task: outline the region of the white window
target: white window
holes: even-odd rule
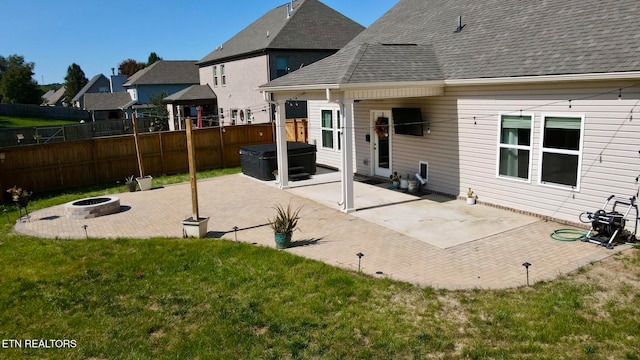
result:
[[[509,178],[530,181],[532,152],[533,126],[533,115],[527,114],[521,115],[501,115],[499,124],[497,173],[498,177]]]
[[[541,149],[539,179],[541,184],[557,185],[563,187],[569,187],[575,190],[579,190],[582,152],[584,116],[568,115],[543,115],[541,127],[542,137],[542,145]]]
[[[322,121],[321,125],[322,133],[322,148],[334,149],[334,141],[333,137],[334,133],[333,124],[332,110],[322,110]]]
[[[236,125],[237,124],[238,114],[238,109],[232,109],[231,112],[231,119],[232,125]]]
[[[252,123],[252,114],[251,109],[247,108],[246,110],[245,108],[246,120],[247,118],[247,123],[250,124]]]
[[[226,78],[225,69],[225,65],[220,65],[221,78],[221,82],[222,86],[225,86],[226,84]]]
[[[217,66],[213,66],[213,73],[214,87],[217,87],[218,85],[218,79]]]

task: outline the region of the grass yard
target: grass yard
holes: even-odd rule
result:
[[[59,120],[52,120],[32,118],[17,118],[4,116],[0,116],[0,129],[5,128],[29,127],[38,126],[50,126],[72,124],[77,124],[77,121]]]
[[[351,272],[269,248],[213,239],[126,239],[44,240],[14,233],[2,212],[0,233],[0,340],[51,339],[75,340],[76,347],[61,349],[0,347],[1,359],[45,358],[62,359],[378,359],[640,359],[640,255],[636,249],[584,268],[572,275],[528,288],[494,291],[479,290],[453,291],[425,288]],[[67,202],[68,193],[34,200],[32,209]],[[89,196],[126,190],[123,185],[105,190],[93,189],[82,194]],[[181,177],[153,179],[158,184],[182,181]],[[13,224],[17,215],[12,209],[8,214]]]

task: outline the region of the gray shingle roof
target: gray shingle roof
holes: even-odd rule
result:
[[[62,98],[63,99],[66,88],[67,87],[63,86],[62,87],[58,89],[51,95],[46,99],[45,104],[54,106],[60,102]]]
[[[120,92],[118,93],[86,93],[84,98],[85,104],[85,109],[90,111],[113,110],[122,109],[133,102],[130,96],[127,92]]]
[[[191,86],[163,99],[163,101],[171,103],[178,101],[190,101],[207,100],[216,99],[217,97],[211,88],[207,85],[193,85]]]
[[[287,5],[280,6],[268,12],[223,44],[221,48],[215,50],[199,61],[198,64],[204,64],[268,49],[282,49],[339,50],[364,29],[364,27],[317,0],[299,0],[294,2],[294,10],[287,19]]]
[[[195,60],[179,60],[175,61],[162,60],[156,62],[132,75],[124,85],[126,87],[137,85],[153,85],[176,84],[199,84],[199,70]]]
[[[104,78],[104,81],[108,83],[108,79],[102,74],[97,74],[99,75],[96,75],[89,81],[87,83],[73,98],[72,101],[77,101],[93,86],[99,81]]]
[[[438,64],[442,80],[618,72],[640,71],[640,7],[637,0],[573,0],[551,1],[491,0],[482,1],[463,0],[401,0],[398,4],[350,42],[344,49],[334,55],[271,82],[265,87],[316,84],[336,84],[336,72],[347,73],[349,67],[362,70],[362,74],[342,80],[341,84],[367,82],[402,81],[406,79],[431,78],[438,72],[432,67]],[[411,55],[411,63],[404,71],[412,73],[390,77],[390,72],[403,69],[392,69],[381,65],[385,63],[392,65],[389,51],[375,51],[370,53],[371,57],[349,57],[352,61],[344,63],[345,55],[363,44],[416,44],[426,46],[422,55],[415,54],[416,48],[405,46],[393,50],[398,57],[397,66],[405,56]],[[457,16],[462,16],[463,30],[457,33]],[[427,46],[432,48],[434,60],[428,56]],[[419,68],[424,61],[429,64],[426,71]]]

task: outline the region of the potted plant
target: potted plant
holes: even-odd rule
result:
[[[467,193],[467,204],[472,205],[476,203],[477,195],[472,191],[471,187],[469,187]]]
[[[392,182],[392,189],[398,189],[400,184],[401,179],[401,175],[400,175],[396,172],[394,172],[391,176],[390,174],[390,179]]]
[[[32,192],[23,189],[14,185],[12,188],[7,189],[7,193],[11,193],[12,200],[18,207],[23,208],[27,207]]]
[[[135,192],[136,190],[137,183],[136,182],[133,175],[130,176],[125,178],[125,183],[127,187],[129,192]]]
[[[274,237],[277,249],[285,249],[290,245],[293,231],[297,229],[297,223],[300,218],[299,213],[302,207],[299,207],[293,210],[290,202],[286,208],[281,205],[277,205],[274,209],[276,210],[276,214],[273,218],[269,219],[269,226],[274,230]]]

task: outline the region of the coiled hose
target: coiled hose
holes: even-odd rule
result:
[[[580,240],[586,237],[587,232],[582,230],[570,228],[565,228],[563,229],[559,229],[554,231],[550,236],[553,239],[559,241],[564,241],[568,242]]]

